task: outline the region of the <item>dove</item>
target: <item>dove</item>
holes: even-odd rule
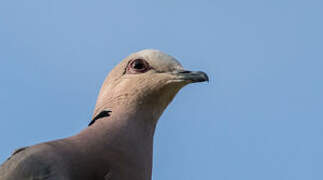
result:
[[[92,120],[87,127],[75,135],[62,139],[55,140],[21,148],[15,151],[0,167],[0,180],[122,180],[150,180],[152,175],[153,142],[155,129],[159,118],[181,88],[188,84],[192,83],[208,81],[208,75],[201,71],[192,71],[184,69],[182,65],[176,59],[169,55],[158,50],[151,49],[147,49],[131,54],[114,67],[105,80],[99,93]]]

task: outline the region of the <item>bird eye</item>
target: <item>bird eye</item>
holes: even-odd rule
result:
[[[149,71],[149,65],[145,60],[141,59],[136,59],[132,60],[129,64],[127,69],[129,71],[127,72],[134,73],[142,73],[147,71],[148,69]]]

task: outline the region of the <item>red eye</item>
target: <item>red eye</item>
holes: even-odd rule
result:
[[[128,66],[127,71],[131,73],[141,73],[145,72],[150,69],[149,65],[145,60],[141,59],[135,59],[130,62]]]

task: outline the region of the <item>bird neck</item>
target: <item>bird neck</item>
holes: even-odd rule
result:
[[[93,124],[76,135],[70,138],[75,143],[78,148],[82,149],[85,155],[91,154],[94,163],[94,159],[99,159],[108,167],[114,169],[111,171],[120,171],[129,170],[129,172],[119,172],[128,174],[132,172],[135,167],[136,171],[136,176],[140,176],[143,179],[150,179],[152,170],[153,146],[153,138],[157,121],[159,117],[153,110],[154,108],[149,109],[148,112],[146,108],[132,108],[128,107],[124,109],[120,109],[111,107],[111,116],[99,119]],[[123,166],[122,170],[118,168]],[[105,167],[97,167],[101,169]]]

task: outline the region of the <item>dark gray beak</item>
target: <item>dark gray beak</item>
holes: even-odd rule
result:
[[[208,75],[205,73],[201,71],[193,71],[181,70],[183,71],[178,71],[177,74],[178,75],[180,79],[191,82],[191,83],[200,82],[209,81]]]

